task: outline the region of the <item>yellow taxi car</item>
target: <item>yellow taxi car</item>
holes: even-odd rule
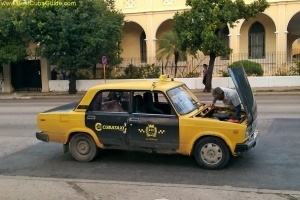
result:
[[[64,153],[69,151],[75,159],[82,162],[92,161],[97,155],[99,149],[111,149],[132,150],[162,153],[174,153],[193,156],[201,167],[209,169],[220,169],[226,166],[231,155],[235,156],[242,152],[246,152],[256,145],[258,134],[256,129],[257,119],[257,110],[255,100],[243,67],[229,70],[243,105],[243,109],[239,119],[238,123],[231,123],[225,118],[219,118],[215,115],[233,112],[225,107],[212,107],[199,101],[184,83],[170,80],[163,76],[158,81],[146,80],[127,81],[102,84],[89,89],[79,103],[64,105],[38,114],[37,123],[40,131],[36,133],[36,138],[45,142],[57,142],[63,144]]]

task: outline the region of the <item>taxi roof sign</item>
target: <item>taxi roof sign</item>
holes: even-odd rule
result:
[[[167,81],[170,77],[172,82],[173,80],[174,82],[174,78],[169,76],[170,75],[162,74],[164,75],[160,75],[159,80],[160,81]]]
[[[160,81],[167,81],[168,78],[167,75],[160,75],[159,80]]]

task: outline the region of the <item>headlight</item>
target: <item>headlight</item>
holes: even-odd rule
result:
[[[246,137],[249,137],[251,135],[252,127],[251,125],[247,127],[246,132]]]

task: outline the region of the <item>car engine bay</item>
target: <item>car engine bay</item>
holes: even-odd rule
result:
[[[221,121],[225,121],[238,123],[242,123],[246,118],[246,116],[244,110],[242,110],[240,115],[237,120],[233,120],[233,116],[235,112],[234,110],[227,107],[210,106],[204,104],[204,105],[200,107],[200,113],[195,117],[207,118],[216,119]]]

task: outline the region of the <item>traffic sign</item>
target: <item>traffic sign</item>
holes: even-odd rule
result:
[[[107,60],[106,56],[102,56],[102,64],[105,66],[107,64]]]

